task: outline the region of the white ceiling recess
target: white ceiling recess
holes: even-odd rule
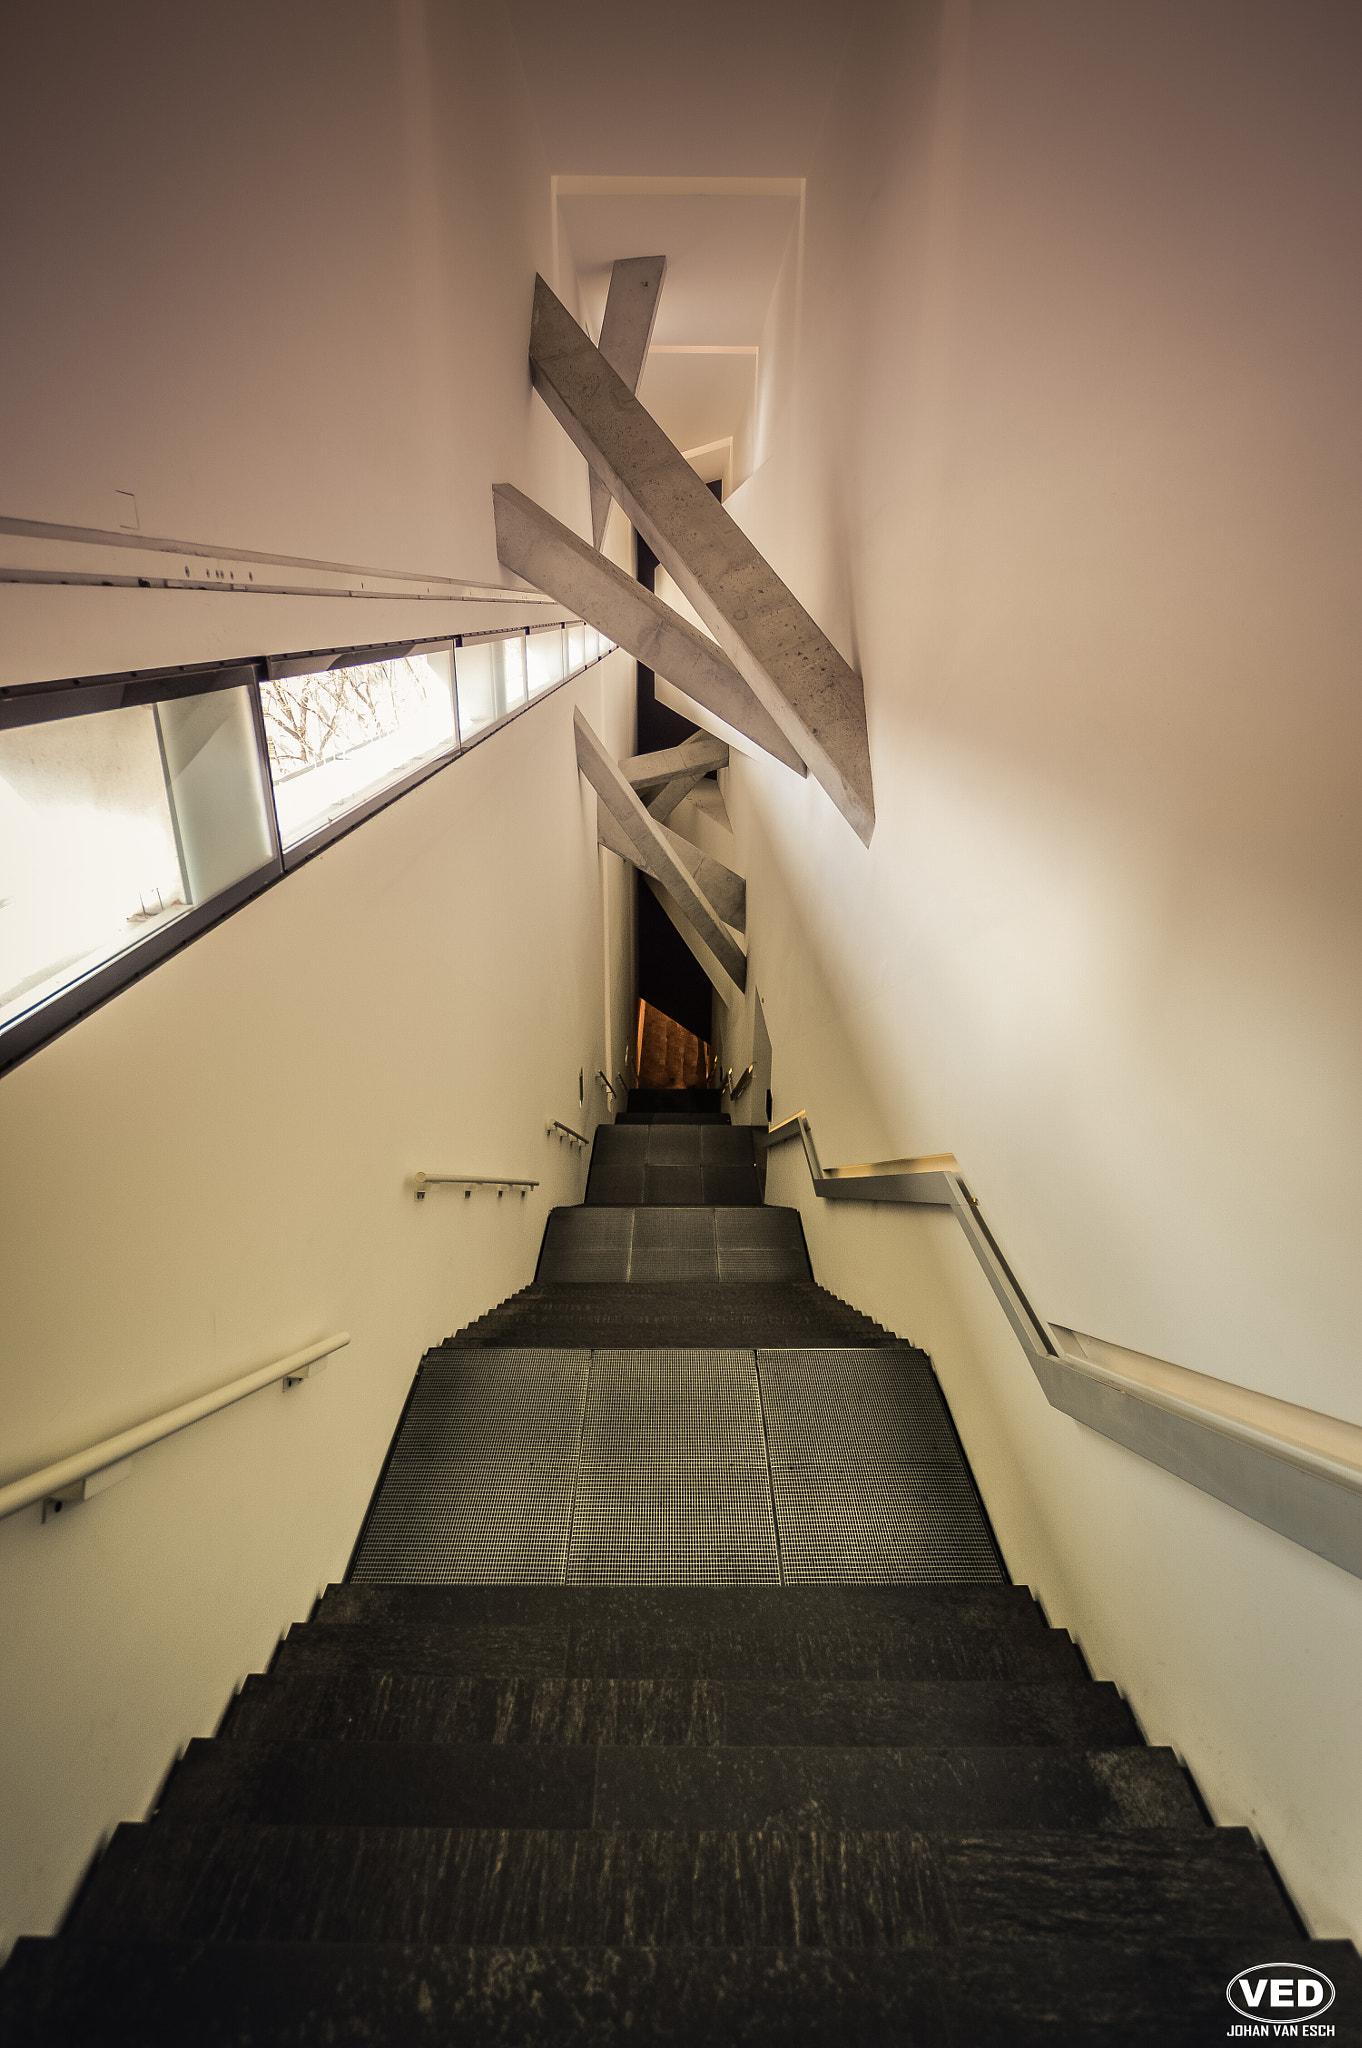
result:
[[[738,436],[755,391],[760,337],[781,267],[802,226],[803,179],[791,177],[563,176],[553,178],[556,287],[570,301],[576,285],[587,330],[599,335],[613,261],[622,256],[662,253],[668,266],[651,350],[639,385],[639,399],[681,450],[704,449],[703,474],[730,482],[727,456],[716,463],[713,450]]]

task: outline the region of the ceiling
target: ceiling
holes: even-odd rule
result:
[[[597,0],[567,8],[558,0],[506,0],[551,172],[565,174],[800,176],[808,167],[850,28],[864,5],[858,0],[689,0],[685,8],[648,8],[632,0]]]
[[[798,188],[774,194],[735,193],[618,195],[559,192],[559,216],[575,259],[590,324],[598,331],[613,261],[620,256],[666,253],[668,267],[653,339],[658,343],[757,344],[785,249],[799,218]]]
[[[567,297],[575,268],[586,325],[598,335],[613,260],[625,256],[665,253],[669,263],[654,335],[655,349],[705,352],[650,354],[638,395],[679,448],[710,448],[696,468],[732,481],[713,447],[738,433],[754,387],[757,357],[714,350],[756,349],[783,260],[799,228],[803,179],[826,111],[849,30],[868,0],[831,7],[826,0],[695,0],[682,11],[650,10],[612,0],[564,11],[560,0],[506,0],[555,186],[559,285]]]

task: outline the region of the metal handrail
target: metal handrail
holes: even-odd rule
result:
[[[308,1376],[313,1366],[350,1343],[349,1332],[337,1333],[227,1383],[213,1391],[151,1417],[141,1423],[46,1466],[41,1467],[0,1488],[0,1519],[44,1500],[57,1499],[87,1479],[125,1461],[146,1448],[280,1380],[294,1383]]]
[[[821,1198],[948,1207],[954,1212],[1005,1315],[1049,1393],[1046,1374],[1056,1366],[1081,1376],[1096,1387],[1182,1418],[1355,1493],[1362,1493],[1362,1426],[1046,1321],[1034,1306],[958,1168],[958,1160],[947,1154],[822,1169],[807,1114],[801,1110],[755,1138],[765,1150],[800,1138],[816,1194]]]
[[[446,1185],[463,1187],[466,1198],[471,1198],[471,1190],[476,1187],[496,1187],[499,1197],[509,1190],[519,1190],[523,1199],[529,1190],[538,1186],[539,1181],[457,1175],[429,1174],[419,1171],[413,1176],[416,1201],[424,1200],[427,1186]]]
[[[591,1144],[588,1138],[556,1120],[552,1120],[546,1126],[546,1135],[552,1136],[558,1134],[560,1141],[565,1138],[583,1147],[587,1147]]]
[[[754,1075],[754,1066],[750,1063],[737,1080],[730,1088],[730,1100],[734,1102],[738,1101],[751,1083]]]
[[[945,1153],[823,1170],[807,1115],[801,1110],[757,1137],[757,1144],[767,1150],[797,1137],[801,1140],[816,1194],[824,1198],[903,1203],[950,1208],[955,1213],[1012,1328],[1029,1354],[1047,1358],[1058,1357],[1060,1348],[1043,1316],[1034,1308],[961,1175],[954,1154]]]
[[[612,1105],[616,1099],[616,1091],[614,1086],[602,1070],[598,1070],[596,1077],[608,1094]]]

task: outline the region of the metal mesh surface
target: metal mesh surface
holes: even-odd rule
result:
[[[765,1442],[755,1357],[751,1351],[675,1350],[594,1352],[581,1438],[583,1460],[611,1457],[705,1456],[766,1462]]]
[[[769,1501],[765,1509],[698,1512],[645,1509],[579,1509],[575,1517],[567,1573],[568,1584],[779,1584],[781,1576]]]
[[[596,1352],[510,1349],[431,1358],[422,1374],[352,1570],[358,1582],[652,1584],[999,1582],[1003,1572],[930,1367],[919,1352],[872,1347],[812,1350],[639,1349]],[[780,1253],[739,1247],[733,1256],[774,1257]]]
[[[584,1206],[552,1211],[546,1225],[537,1276],[542,1281],[626,1281],[629,1276],[630,1251],[636,1211],[631,1207]]]
[[[705,1200],[703,1171],[698,1161],[692,1164],[656,1164],[650,1159],[645,1169],[643,1201],[647,1204],[701,1204]]]
[[[758,1357],[772,1461],[805,1464],[886,1458],[898,1460],[940,1456],[957,1459],[957,1446],[936,1380],[924,1355],[913,1350],[884,1348],[874,1352],[847,1348],[804,1351],[760,1351]]]
[[[624,1458],[581,1462],[577,1483],[577,1510],[608,1508],[770,1512],[771,1498],[768,1473],[764,1461],[747,1463],[713,1458]]]
[[[393,1457],[351,1575],[358,1583],[561,1583],[566,1560],[577,1465],[576,1455],[501,1463]]]
[[[497,1452],[577,1451],[590,1364],[589,1350],[487,1349],[426,1360],[395,1447],[400,1454],[420,1452],[466,1458]]]

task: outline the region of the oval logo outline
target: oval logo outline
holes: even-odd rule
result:
[[[1329,2010],[1336,1998],[1336,1990],[1332,1981],[1324,1972],[1309,1964],[1293,1962],[1270,1962],[1247,1967],[1233,1976],[1226,1988],[1227,2001],[1239,2017],[1251,2020],[1270,2020],[1275,2016],[1278,2024],[1295,2024],[1306,2019],[1313,2021]],[[1262,1995],[1257,2006],[1237,2003],[1234,1994],[1244,1979],[1253,1979],[1274,1972],[1289,1975],[1295,1980],[1308,1979],[1321,1983],[1328,1993],[1323,2002],[1304,2012],[1293,2007],[1289,2012],[1282,2007],[1268,2008]]]

